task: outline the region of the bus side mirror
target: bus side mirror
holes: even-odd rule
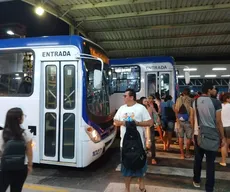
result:
[[[94,89],[101,89],[102,87],[102,71],[95,69],[94,72],[94,79],[93,77],[94,80],[93,81]]]

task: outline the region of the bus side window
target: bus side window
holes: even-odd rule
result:
[[[128,88],[130,88],[134,89],[137,93],[140,89],[140,67],[138,66],[132,66],[128,67],[126,66],[124,67],[114,67],[113,71],[116,75],[112,80],[113,89],[114,93],[123,92]]]
[[[21,94],[28,94],[30,95],[32,91],[32,78],[27,76],[26,78],[25,76],[19,87],[18,93]]]
[[[33,59],[34,57],[33,52],[29,51],[21,51],[23,50],[17,51],[10,51],[8,50],[7,52],[3,51],[1,51],[0,58],[0,69],[1,67],[0,76],[0,97],[3,96],[5,97],[10,96],[27,97],[31,95],[33,91],[33,75],[34,64]]]

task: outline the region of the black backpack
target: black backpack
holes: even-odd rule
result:
[[[127,121],[126,124],[126,132],[124,136],[122,148],[122,164],[123,164],[125,168],[132,170],[136,170],[140,169],[144,167],[146,163],[146,153],[143,147],[143,146],[140,135],[136,127],[136,125],[134,121]]]
[[[189,119],[189,114],[186,107],[185,106],[183,99],[184,98],[181,98],[182,104],[179,109],[178,114],[178,119],[184,121],[188,121]]]
[[[13,139],[8,141],[4,144],[4,148],[1,159],[1,170],[6,171],[15,171],[24,169],[25,157],[26,148],[26,144],[24,140],[13,140]]]
[[[167,106],[163,109],[165,109],[165,116],[167,121],[171,121],[175,122],[176,120],[176,116],[174,111],[171,106],[170,107],[168,102],[167,101]]]

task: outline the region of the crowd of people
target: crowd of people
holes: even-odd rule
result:
[[[157,130],[159,134],[159,138],[164,144],[164,151],[171,151],[170,146],[172,142],[172,137],[175,130],[180,149],[180,158],[183,159],[193,157],[190,148],[193,143],[194,147],[194,172],[193,183],[194,187],[200,188],[201,166],[204,155],[206,155],[207,172],[205,188],[207,192],[212,192],[214,189],[215,162],[217,151],[221,149],[222,159],[219,165],[226,166],[226,158],[228,155],[230,143],[230,120],[227,115],[230,114],[230,93],[223,93],[217,98],[218,92],[212,83],[205,83],[202,88],[202,93],[198,93],[195,95],[191,95],[189,88],[185,88],[183,92],[174,104],[172,97],[173,96],[167,95],[163,98],[160,97],[159,93],[146,97],[142,97],[137,101],[135,91],[131,89],[127,89],[124,96],[125,105],[120,108],[114,118],[114,122],[116,126],[121,126],[121,147],[127,127],[125,122],[124,113],[126,117],[130,115],[132,120],[136,123],[137,129],[142,139],[144,149],[149,148],[151,151],[152,164],[157,164],[156,156],[155,135],[155,130]],[[130,192],[130,187],[131,177],[139,177],[139,187],[142,192],[146,191],[145,189],[143,177],[145,174],[147,163],[141,170],[127,170],[124,165],[121,170],[125,178],[126,192]],[[150,132],[150,137],[146,137],[146,132]],[[184,141],[186,141],[186,147],[184,151]]]

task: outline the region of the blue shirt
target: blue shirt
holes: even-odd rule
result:
[[[166,101],[168,102],[162,102],[161,105],[161,118],[162,120],[166,119],[165,114],[165,107],[169,107],[173,108],[174,102],[171,100]]]

